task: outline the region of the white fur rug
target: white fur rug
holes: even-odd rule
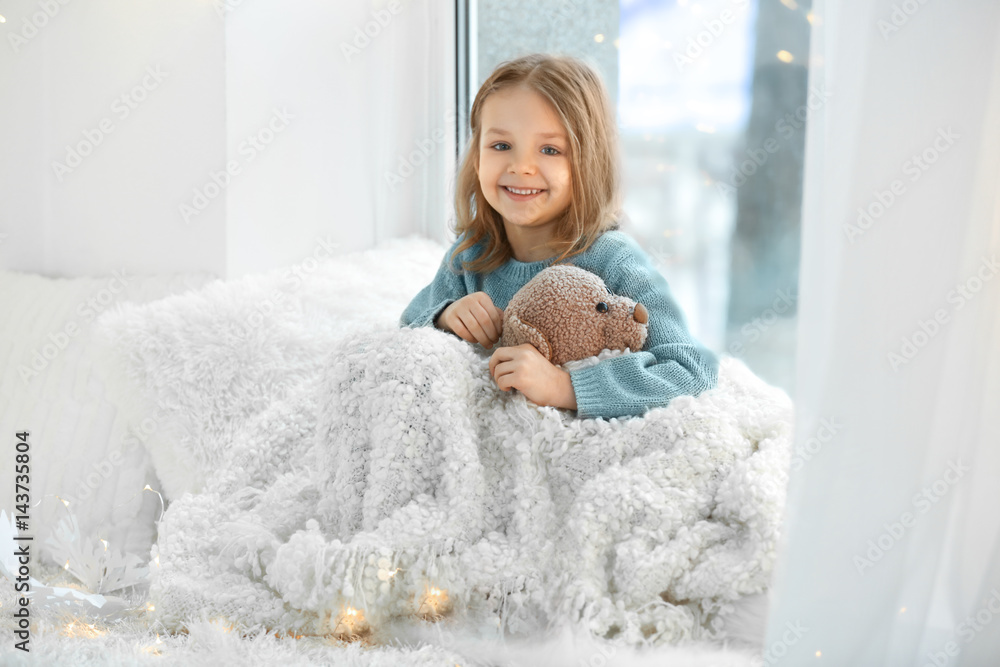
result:
[[[403,624],[383,629],[393,641],[377,646],[340,642],[318,637],[277,637],[262,631],[241,635],[220,619],[192,620],[183,634],[172,634],[135,613],[111,622],[57,614],[50,608],[33,610],[31,653],[14,650],[11,640],[0,646],[0,664],[12,667],[44,666],[157,667],[258,667],[324,665],[351,667],[462,667],[510,666],[525,667],[595,667],[610,665],[617,667],[658,667],[667,664],[683,667],[761,667],[760,653],[748,648],[723,648],[708,642],[692,642],[679,647],[665,646],[650,650],[637,650],[567,632],[529,641],[513,638],[485,637],[463,632],[445,622],[437,623]],[[6,610],[16,606],[12,585],[0,587],[0,602]],[[0,631],[11,639],[14,626],[10,613],[0,615]],[[61,568],[40,568],[36,565],[32,572],[51,582]],[[142,609],[142,595],[136,595],[131,601]]]

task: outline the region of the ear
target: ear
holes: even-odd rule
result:
[[[544,334],[528,323],[522,321],[515,314],[511,313],[504,322],[501,346],[515,346],[525,343],[531,343],[547,360],[552,361],[552,349]]]

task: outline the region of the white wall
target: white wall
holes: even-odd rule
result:
[[[16,53],[9,43],[0,45],[0,147],[0,235],[0,268],[65,276],[106,274],[121,268],[137,274],[204,270],[226,278],[288,265],[320,252],[331,241],[340,253],[370,247],[383,238],[417,233],[443,240],[450,211],[454,163],[453,12],[452,4],[421,0],[304,1],[289,5],[273,0],[177,0],[139,3],[108,0],[63,4],[47,19],[34,1],[14,0],[0,9],[7,21],[0,29],[15,34],[36,12],[45,26]],[[50,163],[65,160],[66,146],[84,140],[83,132],[97,127],[106,116],[114,128],[76,169],[59,180]],[[149,78],[146,99],[120,121],[111,104],[143,81],[148,66],[163,71],[162,82]],[[384,174],[398,170],[401,160],[414,166],[412,172],[390,188]]]
[[[425,226],[431,218],[443,229],[445,217],[442,175],[449,165],[445,156],[454,155],[454,143],[434,142],[431,158],[393,190],[386,185],[384,172],[397,169],[400,157],[413,149],[415,142],[432,135],[438,127],[444,135],[447,95],[454,96],[446,54],[453,54],[450,3],[406,0],[340,3],[312,0],[293,6],[261,1],[243,3],[227,14],[227,133],[230,158],[243,165],[242,155],[255,157],[228,189],[228,267],[236,275],[294,263],[318,249],[317,238],[334,238],[343,252],[370,247],[384,237],[416,233],[431,234]],[[286,109],[293,117],[266,148],[257,155],[246,139],[262,130],[272,116],[272,109]]]
[[[125,268],[135,273],[201,270],[220,274],[224,271],[225,205],[206,210],[197,226],[182,226],[177,209],[189,189],[190,171],[205,171],[225,156],[224,24],[208,2],[197,0],[140,3],[110,0],[66,3],[10,0],[0,10],[5,17],[0,48],[0,147],[0,234],[0,268],[64,276],[99,274]],[[70,171],[57,173],[52,163],[66,163],[69,146],[86,152],[93,143],[98,145]],[[158,80],[146,72],[159,70]],[[51,18],[39,7],[47,4]]]

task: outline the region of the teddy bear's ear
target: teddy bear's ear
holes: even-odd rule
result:
[[[552,348],[543,334],[530,324],[522,321],[512,312],[504,322],[502,346],[514,346],[526,343],[532,344],[550,362],[552,358]]]

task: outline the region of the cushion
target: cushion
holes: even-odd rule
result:
[[[144,442],[167,499],[202,490],[207,474],[217,466],[224,448],[248,421],[318,371],[334,341],[361,325],[395,323],[416,292],[431,281],[447,248],[430,240],[412,237],[389,240],[375,248],[226,281],[216,280],[195,291],[146,304],[123,304],[104,313],[95,324],[102,347],[112,392],[129,413],[132,424],[146,423],[150,431]]]
[[[123,270],[104,277],[54,278],[32,273],[1,271],[0,280],[0,355],[7,371],[0,378],[0,428],[8,435],[27,430],[30,434],[30,486],[33,505],[29,527],[40,552],[53,557],[45,543],[48,536],[72,512],[79,524],[81,534],[93,540],[106,539],[111,546],[130,554],[147,555],[154,537],[154,523],[162,507],[156,494],[142,491],[147,484],[154,489],[160,487],[142,443],[153,423],[127,417],[105,387],[100,348],[91,336],[97,317],[115,307],[136,306],[201,287],[214,277],[208,274],[139,275]],[[14,481],[14,457],[0,457],[1,478]],[[13,507],[13,484],[4,488],[7,507]]]

